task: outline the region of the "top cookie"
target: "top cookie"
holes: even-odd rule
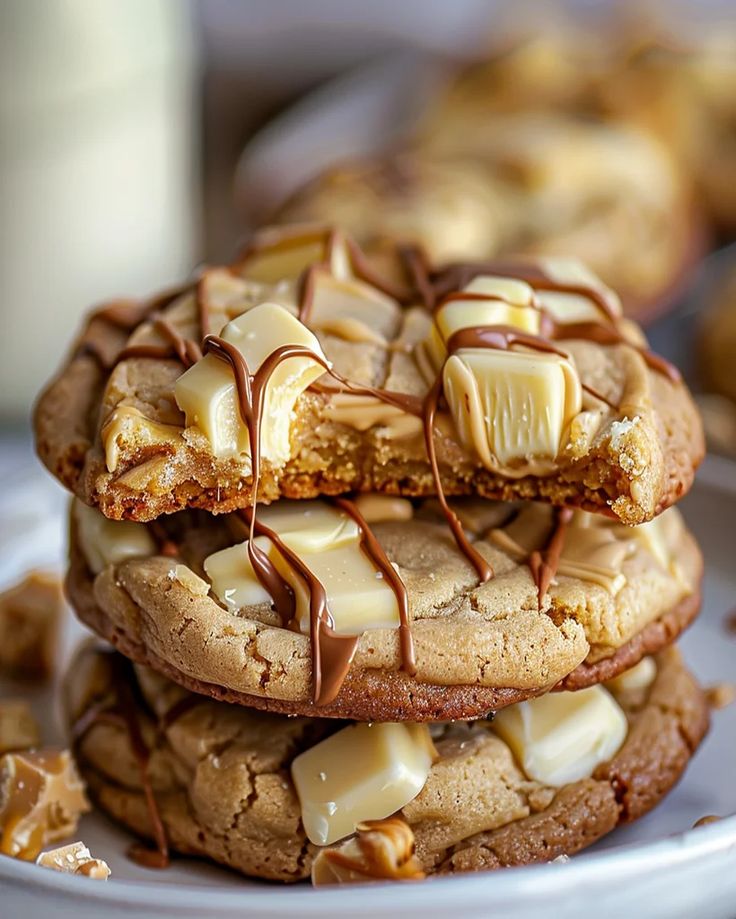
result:
[[[93,313],[67,364],[42,395],[36,410],[37,447],[44,462],[69,488],[110,517],[148,520],[189,506],[221,513],[252,504],[254,466],[258,472],[257,499],[268,502],[281,496],[301,498],[357,490],[413,495],[474,493],[488,497],[539,499],[612,515],[631,525],[649,520],[687,491],[703,452],[701,424],[689,394],[675,369],[649,352],[640,329],[622,316],[617,296],[577,263],[564,260],[513,261],[431,268],[418,252],[397,247],[387,254],[387,280],[377,278],[356,246],[337,231],[304,227],[262,232],[235,265],[205,270],[195,284],[146,304],[118,302]]]

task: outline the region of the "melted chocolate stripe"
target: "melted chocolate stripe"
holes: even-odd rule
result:
[[[540,610],[549,587],[557,572],[561,556],[564,549],[568,526],[573,516],[573,510],[569,508],[556,508],[555,513],[555,523],[544,550],[535,550],[529,555],[528,563],[535,581],[538,593],[538,605]]]
[[[340,689],[354,656],[360,636],[338,635],[334,630],[334,622],[329,610],[327,593],[324,586],[303,561],[281,538],[274,530],[256,519],[253,509],[247,512],[252,533],[254,526],[259,535],[267,536],[300,578],[304,581],[310,595],[310,636],[313,671],[313,701],[315,705],[325,705],[333,701]],[[289,619],[281,618],[284,625],[297,628],[294,605]],[[288,589],[293,599],[293,593],[264,553],[269,567]],[[270,592],[268,578],[261,584]]]
[[[390,584],[396,596],[399,608],[400,624],[399,628],[402,654],[402,669],[413,677],[416,673],[416,661],[409,615],[407,590],[401,578],[373,533],[367,522],[353,501],[336,496],[332,501],[353,519],[359,527],[361,547],[375,567],[379,569]]]
[[[605,345],[620,344],[636,350],[652,370],[665,376],[673,383],[681,382],[681,375],[673,364],[649,349],[630,342],[616,326],[619,319],[616,302],[604,292],[590,285],[565,283],[554,280],[544,273],[542,269],[500,260],[478,266],[466,265],[452,266],[435,276],[435,285],[437,293],[436,311],[440,309],[447,303],[457,299],[474,300],[495,300],[510,302],[501,297],[462,291],[464,287],[480,274],[487,273],[513,277],[528,283],[534,291],[546,291],[582,296],[592,301],[603,313],[610,322],[581,322],[565,324],[558,321],[535,299],[529,307],[542,312],[542,335],[552,340],[581,339]]]
[[[135,679],[129,662],[112,650],[108,653],[115,701],[112,705],[106,702],[95,704],[84,712],[71,727],[71,736],[75,745],[80,743],[85,733],[96,723],[106,721],[125,726],[132,752],[138,767],[156,849],[152,850],[143,844],[135,843],[128,848],[128,856],[133,860],[148,867],[161,868],[169,865],[169,853],[167,836],[157,805],[148,769],[150,752],[143,738],[131,684]]]

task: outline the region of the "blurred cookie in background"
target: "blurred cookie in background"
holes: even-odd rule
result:
[[[458,124],[425,140],[419,147],[389,156],[334,167],[296,193],[279,212],[278,220],[336,222],[346,227],[375,259],[386,237],[422,245],[434,261],[452,260],[460,250],[480,259],[510,253],[545,255],[563,254],[578,257],[620,292],[626,312],[641,319],[659,311],[673,295],[703,250],[703,233],[691,199],[689,184],[661,143],[637,129],[586,120],[573,115],[533,111],[473,119],[463,128]]]
[[[731,267],[724,283],[718,285],[718,292],[711,307],[704,311],[700,324],[699,363],[700,376],[706,393],[700,395],[697,400],[702,415],[709,448],[717,452],[736,456],[736,267]]]

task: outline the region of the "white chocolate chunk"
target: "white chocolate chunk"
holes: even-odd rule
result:
[[[325,588],[334,630],[340,634],[355,635],[370,629],[397,629],[400,624],[398,604],[395,593],[382,573],[376,569],[358,545],[354,544],[307,554],[299,553],[302,560]],[[296,616],[300,630],[307,635],[310,627],[310,594],[302,579],[294,576],[292,568],[277,552],[273,559],[282,576],[293,587],[296,597]]]
[[[247,453],[250,448],[248,431],[241,417],[234,375],[230,366],[213,355],[209,354],[180,376],[175,385],[175,399],[185,414],[187,426],[197,426],[209,440],[213,453],[219,457]],[[315,336],[282,306],[274,303],[262,303],[226,325],[220,336],[242,354],[251,373],[255,373],[267,358],[280,347],[289,344],[304,346],[324,360],[324,355]],[[261,455],[275,466],[285,465],[290,455],[290,425],[295,403],[302,392],[325,371],[317,361],[306,356],[288,358],[276,366],[266,387],[261,434]]]
[[[653,657],[648,656],[641,659],[638,664],[607,681],[605,686],[615,693],[640,691],[648,688],[654,681],[657,671],[656,663]]]
[[[385,818],[398,811],[417,796],[426,782],[435,756],[434,748],[426,725],[405,723],[359,723],[344,728],[295,758],[291,767],[292,778],[301,804],[302,820],[308,839],[319,846],[328,845],[353,833],[360,822]]]
[[[621,317],[622,311],[620,301],[616,294],[608,287],[582,262],[577,259],[551,256],[538,259],[540,266],[550,279],[559,284],[585,286],[605,295],[615,315]],[[569,294],[553,291],[538,291],[537,296],[540,301],[558,321],[565,323],[592,321],[600,322],[606,318],[598,306],[590,298],[575,294]]]
[[[400,623],[398,605],[394,591],[380,572],[375,569],[356,541],[352,544],[319,549],[314,552],[298,551],[299,557],[325,588],[328,607],[336,633],[349,635],[359,634],[368,629],[396,629]],[[250,562],[246,542],[210,555],[205,561],[204,567],[217,597],[233,611],[249,606],[271,602],[271,597],[258,580]],[[306,584],[268,537],[255,538],[256,545],[264,551],[281,575],[293,589],[296,600],[296,619],[301,631],[308,635],[310,627],[310,592]]]
[[[102,860],[93,857],[85,844],[79,841],[41,853],[36,860],[37,865],[64,873],[89,877],[100,880],[107,880],[111,872],[108,865]]]
[[[334,629],[341,634],[359,634],[367,629],[396,628],[400,623],[398,604],[394,590],[361,549],[359,527],[349,515],[321,501],[282,501],[260,510],[259,519],[277,534],[288,548],[294,551],[324,587]],[[216,596],[231,610],[271,602],[271,597],[258,580],[251,564],[245,542],[210,555],[203,564]],[[293,590],[296,598],[296,620],[302,632],[308,633],[310,624],[310,594],[307,585],[268,537],[259,535],[255,540]]]
[[[276,283],[285,279],[296,280],[307,267],[325,262],[334,276],[338,278],[349,278],[352,274],[351,260],[344,237],[339,233],[320,227],[305,227],[296,233],[274,228],[259,233],[256,249],[247,254],[241,265],[242,272],[248,279],[269,284]]]
[[[74,499],[73,514],[76,527],[78,542],[90,570],[96,575],[109,565],[119,564],[127,559],[145,557],[156,553],[156,544],[145,525],[129,521],[115,521],[107,519],[101,512],[84,504],[78,499]]]
[[[213,593],[228,609],[234,612],[241,609],[271,603],[273,599],[257,578],[250,562],[246,541],[216,552],[205,559],[203,565],[206,574],[210,581]],[[271,557],[275,550],[270,539],[263,537],[256,537],[254,543]]]
[[[621,747],[628,730],[628,723],[624,712],[609,692],[599,685],[575,692],[549,693],[538,698],[519,703],[497,712],[491,727],[508,744],[528,778],[553,787],[559,787],[591,776],[597,766],[613,757]]]
[[[313,295],[309,321],[311,327],[350,341],[373,343],[385,346],[388,338],[392,335],[399,316],[399,307],[395,301],[376,289],[356,279],[336,278],[323,269],[315,272]]]
[[[279,535],[289,547],[298,553],[307,552],[317,552],[322,549],[333,548],[358,541],[360,533],[357,523],[347,514],[323,501],[299,501],[281,500],[271,505],[260,508],[258,512],[258,519]]]
[[[475,450],[486,468],[496,469],[501,465],[537,458],[555,458],[561,450],[563,434],[582,407],[582,390],[577,372],[568,360],[554,354],[473,349],[462,349],[448,359],[443,372],[444,390],[461,442]]]
[[[654,557],[663,568],[675,576],[679,582],[685,586],[685,577],[676,557],[676,548],[682,536],[683,526],[682,518],[678,510],[674,507],[668,509],[652,520],[632,528],[632,536],[640,542]]]
[[[541,313],[531,306],[533,294],[532,288],[528,284],[514,279],[488,276],[476,277],[463,291],[473,295],[465,299],[460,297],[454,298],[441,306],[437,313],[425,345],[428,354],[436,370],[440,369],[446,357],[446,344],[454,333],[463,329],[481,326],[509,326],[531,334],[538,334],[540,329]],[[489,299],[476,299],[480,296]]]

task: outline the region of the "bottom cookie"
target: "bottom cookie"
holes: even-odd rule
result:
[[[157,840],[158,852],[144,850],[150,861],[165,861],[166,849],[208,858],[253,877],[290,882],[313,877],[319,882],[480,870],[545,861],[581,850],[624,822],[636,819],[652,808],[678,780],[707,730],[709,718],[705,696],[672,648],[609,685],[611,695],[599,687],[576,694],[554,694],[526,705],[521,719],[509,709],[495,721],[432,725],[348,725],[328,719],[284,718],[218,702],[186,692],[148,669],[133,666],[118,653],[88,647],[82,651],[67,678],[67,705],[80,767],[95,804],[143,838]],[[589,737],[606,721],[597,744]],[[377,772],[374,790],[368,762]],[[351,835],[356,824],[363,826],[357,838]]]

